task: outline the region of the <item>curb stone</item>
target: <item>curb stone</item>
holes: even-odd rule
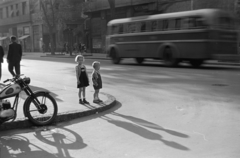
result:
[[[101,92],[102,94],[107,96],[107,98],[109,98],[100,105],[104,105],[100,107],[94,107],[90,109],[85,111],[79,110],[70,111],[66,112],[59,113],[52,124],[56,124],[61,122],[68,121],[79,118],[92,115],[98,113],[103,112],[110,109],[116,105],[116,98],[111,95],[104,93]],[[7,122],[1,125],[0,126],[0,131],[16,129],[20,129],[32,127],[35,126],[30,122],[29,122],[27,118],[17,118],[15,121],[11,122]]]

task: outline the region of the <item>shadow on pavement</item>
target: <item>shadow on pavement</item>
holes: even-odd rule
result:
[[[189,136],[185,134],[172,130],[168,129],[166,129],[158,125],[142,119],[131,116],[129,116],[121,114],[114,112],[112,113],[110,114],[112,114],[126,119],[132,121],[132,122],[145,127],[154,129],[159,130],[165,131],[166,132],[172,135],[184,138],[188,138]]]
[[[1,155],[5,158],[30,158],[35,157],[56,158],[71,158],[71,156],[68,151],[73,149],[78,150],[86,147],[87,145],[84,143],[82,138],[76,133],[68,129],[64,128],[50,128],[46,129],[45,127],[41,128],[37,128],[37,131],[36,131],[34,136],[43,143],[52,146],[56,148],[58,153],[54,154],[47,151],[42,148],[38,145],[31,143],[29,139],[23,136],[19,135],[11,135],[1,136],[0,141]],[[34,151],[32,151],[32,148],[34,148]]]
[[[49,158],[58,158],[57,155],[49,153],[40,147],[31,143],[30,142],[27,138],[19,135],[15,135],[11,136],[2,136],[0,139],[1,157],[8,158],[32,158],[33,156],[33,155],[37,157],[44,157],[42,156]],[[35,151],[31,151],[31,146],[35,148],[36,149]]]
[[[92,119],[100,118],[114,125],[119,127],[136,134],[144,138],[151,140],[158,140],[162,142],[166,145],[176,149],[188,151],[190,149],[176,142],[163,139],[162,136],[147,129],[140,126],[141,125],[145,127],[164,131],[175,136],[181,137],[184,138],[188,138],[189,136],[185,134],[175,131],[169,129],[165,129],[162,127],[158,125],[142,119],[131,116],[124,115],[114,112],[118,109],[123,105],[121,103],[117,101],[116,106],[113,108],[104,112],[84,118],[80,119],[77,119],[66,124],[63,125],[65,126],[70,124],[74,124],[91,120]],[[134,123],[113,119],[104,115],[110,115],[118,116],[124,118],[133,122]],[[97,108],[90,105],[84,105],[90,109],[94,109]],[[103,103],[102,106],[104,106]]]
[[[163,139],[161,135],[157,133],[155,133],[142,127],[132,123],[123,121],[115,120],[105,116],[101,118],[103,119],[114,125],[122,128],[126,130],[136,134],[144,138],[151,140],[157,140],[162,142],[166,145],[176,149],[183,150],[190,150],[190,149],[178,143],[171,141],[170,141]]]

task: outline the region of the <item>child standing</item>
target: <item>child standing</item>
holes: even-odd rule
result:
[[[100,69],[100,62],[96,61],[94,61],[92,65],[94,69],[92,73],[92,77],[93,85],[95,92],[94,91],[94,96],[93,96],[94,98],[93,102],[95,103],[99,103],[103,101],[99,99],[99,92],[102,87],[102,84],[101,75],[99,71]]]
[[[84,57],[81,55],[77,55],[75,59],[75,63],[76,62],[79,64],[76,66],[76,70],[77,84],[77,88],[79,88],[79,94],[78,92],[79,99],[79,103],[81,104],[85,104],[83,103],[89,104],[89,103],[85,98],[85,90],[88,85],[89,87],[89,81],[88,76],[86,71],[86,67],[83,63],[84,61]],[[83,96],[83,100],[82,101],[81,95]]]

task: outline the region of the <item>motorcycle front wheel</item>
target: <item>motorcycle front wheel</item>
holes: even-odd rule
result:
[[[35,98],[33,97],[30,98],[26,104],[25,111],[27,118],[28,116],[29,121],[33,123],[34,125],[41,126],[47,125],[52,123],[54,120],[56,118],[58,109],[57,104],[55,100],[50,94],[42,92],[43,93],[39,93],[35,94]]]

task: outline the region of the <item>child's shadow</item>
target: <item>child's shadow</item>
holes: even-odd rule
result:
[[[158,125],[148,121],[144,120],[140,118],[132,117],[134,116],[129,116],[121,114],[114,112],[110,113],[113,115],[114,115],[124,118],[131,121],[132,122],[136,123],[137,124],[145,127],[154,129],[164,131],[172,135],[173,135],[184,138],[188,138],[189,136],[183,133],[178,132],[173,130],[167,129],[164,128]]]
[[[57,94],[47,89],[43,88],[30,85],[29,88],[30,86],[30,88],[33,92],[38,91],[45,91],[50,92],[50,95],[57,101],[61,102],[64,100],[59,99]],[[25,100],[28,96],[27,96],[25,92],[21,92],[20,97]]]

